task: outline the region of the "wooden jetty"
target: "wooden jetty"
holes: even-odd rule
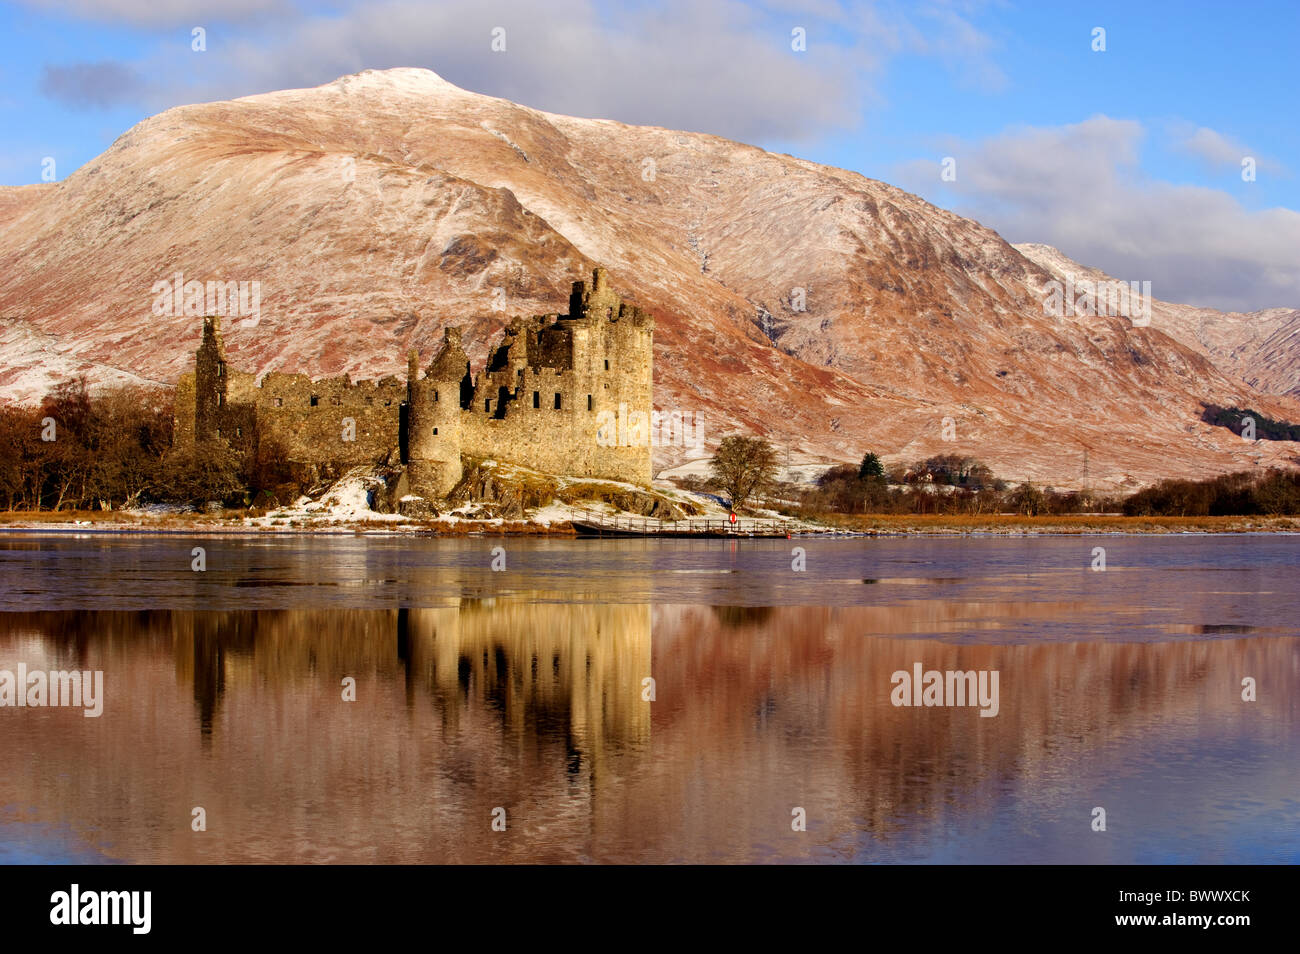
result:
[[[570,519],[578,536],[609,537],[639,537],[648,536],[705,538],[754,537],[783,538],[800,531],[788,522],[770,519],[738,517],[734,524],[729,518],[701,517],[669,520],[625,514],[611,515],[581,510]]]

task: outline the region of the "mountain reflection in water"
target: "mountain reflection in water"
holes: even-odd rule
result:
[[[461,597],[435,607],[128,611],[79,610],[0,613],[0,668],[103,669],[108,687],[104,716],[88,720],[76,709],[2,710],[0,817],[11,854],[41,856],[43,832],[64,832],[43,857],[63,857],[73,848],[102,859],[155,862],[455,862],[855,860],[859,861],[1300,861],[1297,737],[1300,637],[1203,625],[1196,633],[1156,640],[1078,639],[979,643],[960,637],[911,636],[955,615],[992,619],[993,594],[859,606],[775,606],[576,602],[571,593],[519,590],[504,598]],[[890,704],[891,674],[919,662],[928,670],[999,670],[1001,699],[998,717],[981,719],[976,708],[896,708]],[[1067,628],[1078,604],[1069,599],[1036,603],[1035,613]],[[1107,808],[1108,832],[1090,831],[1093,806]],[[1244,676],[1259,681],[1258,702],[1241,701]],[[189,829],[194,806],[206,809],[207,832]],[[794,807],[807,811],[808,831],[790,830]],[[490,827],[496,807],[506,809],[507,831]],[[356,702],[343,701],[344,678],[356,680]]]

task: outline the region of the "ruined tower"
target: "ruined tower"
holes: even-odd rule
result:
[[[205,442],[221,436],[221,424],[228,395],[225,352],[219,317],[211,316],[203,319],[202,340],[196,354],[195,378],[196,382],[195,394],[194,439],[199,442]]]
[[[461,328],[447,327],[442,347],[423,376],[419,377],[418,354],[412,349],[408,365],[407,453],[408,477],[412,493],[427,498],[444,498],[461,479],[461,428],[462,390],[469,373],[469,361],[461,346]]]
[[[595,268],[591,282],[574,281],[567,315],[544,315],[512,320],[475,384],[473,398],[465,403],[460,435],[462,451],[468,456],[501,459],[550,473],[625,481],[645,485],[651,482],[652,356],[653,318],[641,310],[623,302],[609,285],[604,268]]]

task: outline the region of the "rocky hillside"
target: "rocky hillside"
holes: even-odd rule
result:
[[[1153,297],[1150,324],[1186,345],[1206,355],[1217,367],[1260,391],[1300,398],[1300,309],[1275,308],[1247,313],[1221,312],[1216,310],[1166,302]],[[1015,249],[1060,279],[1112,282],[1113,278],[1102,271],[1075,263],[1051,246],[1036,244],[1016,244]]]
[[[570,282],[598,263],[608,266],[613,285],[656,315],[656,406],[702,413],[710,442],[734,430],[769,434],[791,460],[856,460],[869,448],[894,461],[950,451],[979,457],[1000,474],[1069,486],[1080,481],[1086,448],[1093,486],[1129,486],[1168,474],[1202,474],[1290,460],[1300,451],[1294,444],[1252,444],[1198,421],[1202,402],[1256,407],[1278,417],[1300,418],[1300,403],[1259,392],[1295,392],[1294,340],[1221,354],[1173,320],[1141,329],[1122,317],[1063,321],[1044,314],[1041,295],[1054,263],[1012,247],[992,231],[879,181],[706,135],[553,115],[459,89],[426,70],[400,69],[347,76],[325,86],[172,109],[135,126],[102,155],[59,184],[0,190],[0,388],[9,400],[33,400],[58,377],[83,371],[96,381],[145,379],[170,384],[189,364],[201,330],[197,318],[155,316],[153,283],[174,277],[261,282],[260,322],[227,321],[226,347],[240,367],[366,377],[403,372],[406,348],[433,349],[446,322],[467,323],[467,348],[477,362],[509,315],[563,311]],[[691,450],[661,447],[655,460],[663,468],[683,463]]]

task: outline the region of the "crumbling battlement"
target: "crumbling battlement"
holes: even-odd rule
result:
[[[552,473],[650,483],[650,446],[620,446],[596,430],[601,412],[651,411],[653,318],[624,302],[607,286],[605,270],[597,268],[592,283],[574,282],[567,314],[513,318],[478,376],[473,375],[458,325],[446,328],[440,350],[421,374],[417,352],[409,353],[406,381],[390,376],[375,382],[353,382],[347,377],[312,380],[303,374],[268,373],[261,379],[228,367],[219,319],[205,317],[194,370],[177,383],[177,442],[222,438],[241,450],[251,447],[260,433],[274,432],[296,462],[351,465],[389,460],[396,452],[406,466],[411,491],[427,498],[443,498],[462,477],[461,455],[507,461]]]
[[[382,461],[396,445],[401,405],[406,395],[402,380],[391,376],[375,382],[351,382],[348,376],[312,380],[305,374],[269,373],[259,380],[251,374],[228,367],[218,318],[204,318],[202,341],[196,355],[196,372],[184,375],[178,383],[176,437],[183,442],[221,438],[240,450],[250,450],[259,435],[271,434],[288,449],[290,459],[301,462],[352,465]],[[194,408],[192,416],[181,411]]]

